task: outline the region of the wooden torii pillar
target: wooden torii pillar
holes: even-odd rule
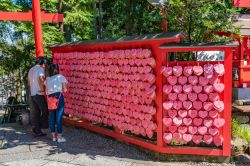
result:
[[[48,14],[44,12],[41,12],[40,5],[40,0],[32,0],[32,11],[26,12],[0,12],[0,20],[19,21],[32,21],[34,24],[34,30],[35,42],[36,54],[36,58],[43,57],[44,55],[44,50],[42,32],[42,22],[63,22],[64,16],[63,14]]]

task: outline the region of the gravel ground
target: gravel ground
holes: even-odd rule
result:
[[[25,165],[25,166],[30,165],[34,166],[41,165],[61,165],[72,166],[76,165],[111,166],[141,166],[146,165],[153,166],[192,166],[217,166],[221,165],[226,166],[242,165],[250,166],[250,161],[249,156],[241,156],[236,159],[238,159],[236,163],[225,164],[202,162],[161,162],[155,157],[133,145],[120,142],[114,139],[90,132],[86,130],[68,126],[64,126],[64,134],[67,139],[67,143],[61,144],[51,142],[49,138],[47,137],[41,139],[37,139],[32,136],[30,132],[30,128],[24,128],[16,124],[7,124],[0,126],[0,165],[16,165],[20,166]],[[244,164],[239,162],[244,161]]]

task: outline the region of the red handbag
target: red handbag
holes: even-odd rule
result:
[[[61,92],[60,95],[57,99],[57,97],[51,97],[47,96],[47,101],[48,109],[51,110],[57,110],[60,96],[61,96]]]

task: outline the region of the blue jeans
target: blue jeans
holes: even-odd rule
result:
[[[49,120],[50,118],[49,124],[51,132],[55,133],[55,124],[57,124],[57,133],[60,134],[62,133],[62,119],[64,112],[64,97],[62,93],[58,92],[54,93],[48,96],[51,97],[55,97],[59,98],[58,106],[57,110],[49,110]],[[61,94],[61,96],[59,95]],[[60,99],[59,97],[60,96]]]

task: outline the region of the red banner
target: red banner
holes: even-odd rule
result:
[[[250,7],[250,0],[233,0],[233,6],[236,7]]]

